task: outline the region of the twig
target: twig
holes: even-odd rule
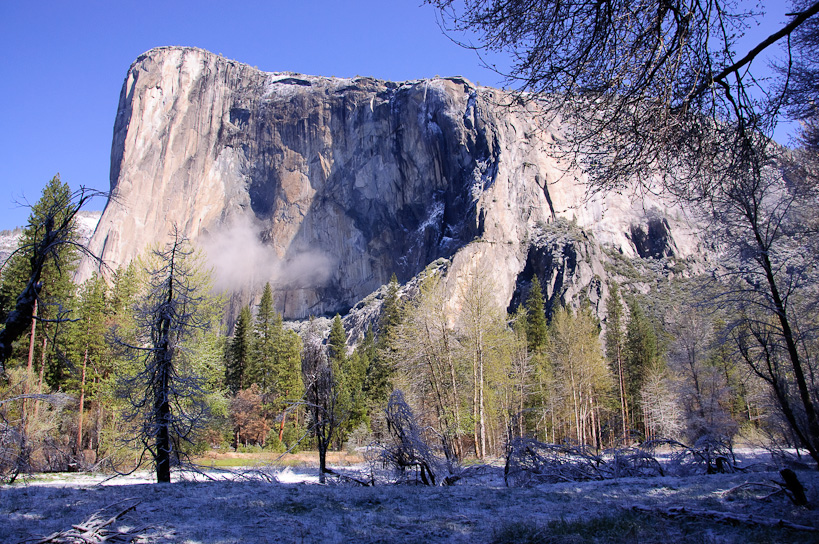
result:
[[[336,476],[340,480],[350,481],[361,485],[366,487],[375,485],[373,480],[368,482],[336,471],[330,468],[325,468],[324,473]]]
[[[722,497],[735,493],[743,489],[754,487],[759,487],[776,490],[775,493],[781,492],[782,490],[781,486],[776,486],[776,485],[758,482],[746,482],[736,486],[727,490],[721,491],[716,492],[716,494]]]

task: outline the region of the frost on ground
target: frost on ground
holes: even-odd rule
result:
[[[73,527],[97,511],[129,498],[139,503],[111,526],[111,530],[144,535],[136,542],[228,543],[301,542],[652,542],[818,542],[819,534],[780,528],[763,528],[689,517],[671,518],[655,513],[636,512],[632,507],[641,506],[656,510],[678,507],[786,520],[800,525],[819,526],[819,510],[794,506],[781,492],[768,498],[771,480],[781,480],[775,471],[685,477],[629,478],[596,482],[541,484],[530,487],[504,488],[501,467],[493,467],[448,487],[401,485],[361,486],[347,483],[313,484],[314,469],[291,468],[262,474],[255,480],[210,480],[202,477],[168,484],[147,483],[149,474],[104,482],[97,476],[51,475],[22,484],[0,487],[0,542],[36,542],[38,538]],[[819,504],[819,471],[797,471],[812,504]]]

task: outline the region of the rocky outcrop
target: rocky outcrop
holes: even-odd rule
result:
[[[501,305],[507,306],[528,275],[542,275],[563,300],[589,288],[590,282],[604,283],[596,243],[607,244],[627,256],[693,255],[698,247],[697,230],[684,210],[656,198],[613,193],[587,196],[582,174],[566,170],[549,149],[560,133],[559,125],[541,126],[535,105],[514,105],[504,92],[477,86],[460,77],[394,83],[361,77],[349,79],[315,77],[291,73],[266,73],[196,48],[158,48],[141,55],[130,68],[120,98],[112,144],[111,197],[90,245],[112,268],[129,261],[150,245],[164,243],[173,224],[209,253],[220,283],[245,301],[267,280],[274,286],[277,307],[289,318],[344,312],[396,274],[403,283],[439,257],[449,258],[448,290],[454,294],[472,269],[486,270]],[[588,240],[577,245],[543,229],[559,220],[572,222],[587,233]],[[90,274],[94,264],[84,262],[80,275]],[[589,269],[570,265],[589,261]]]

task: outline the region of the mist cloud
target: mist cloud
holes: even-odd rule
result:
[[[288,289],[313,288],[325,286],[332,276],[335,260],[323,252],[310,250],[297,253],[284,259],[279,258],[273,248],[262,242],[259,235],[262,229],[261,225],[249,219],[243,218],[201,237],[197,244],[202,248],[214,273],[214,285],[217,290],[236,291],[248,289],[258,290],[268,281],[274,289]]]

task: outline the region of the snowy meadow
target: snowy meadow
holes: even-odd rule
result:
[[[153,474],[141,473],[110,479],[98,475],[48,474],[0,488],[0,542],[84,542],[78,537],[70,541],[69,531],[79,534],[93,525],[94,513],[100,521],[115,520],[98,532],[114,542],[229,544],[251,542],[453,542],[476,543],[549,542],[817,542],[819,533],[807,529],[819,527],[819,514],[810,506],[795,506],[776,483],[783,479],[772,466],[758,461],[745,472],[679,477],[621,478],[601,481],[534,483],[521,487],[505,487],[502,466],[473,467],[455,485],[434,487],[392,482],[377,477],[375,486],[363,486],[344,477],[331,477],[326,485],[318,485],[315,466],[285,467],[264,466],[198,473],[175,473],[173,484],[152,484]],[[819,501],[819,473],[811,470],[796,470],[812,505]],[[366,480],[368,467],[362,466],[333,467],[339,474]]]

